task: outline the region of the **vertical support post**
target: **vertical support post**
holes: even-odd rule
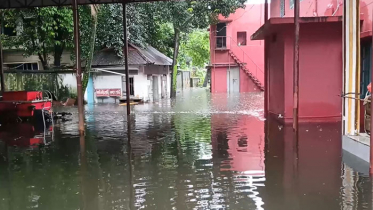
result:
[[[127,112],[127,116],[130,115],[130,92],[129,79],[129,75],[128,56],[128,46],[127,27],[126,9],[126,5],[125,0],[122,1],[123,13],[123,21],[124,39],[123,55],[124,57],[125,69],[126,79],[125,77],[126,85],[126,98]]]
[[[77,0],[73,0],[72,3],[73,11],[74,31],[74,43],[75,47],[76,65],[76,70],[77,90],[78,109],[79,121],[79,132],[80,134],[84,134],[84,112],[83,101],[82,80],[81,57],[80,56],[80,43],[79,20],[78,7]]]
[[[293,130],[296,136],[297,138],[298,136],[298,119],[299,109],[298,111],[299,103],[299,27],[300,29],[299,20],[299,0],[294,0],[294,30],[295,28],[294,44],[293,75]]]
[[[4,91],[5,93],[5,79],[4,75],[3,60],[3,54],[2,41],[0,36],[0,77],[1,77],[0,84],[2,94]],[[0,31],[0,35],[2,34],[3,23],[2,14],[1,15]]]
[[[267,39],[265,36],[264,41],[264,116],[267,120],[268,115],[269,99],[269,79],[268,58],[268,46]],[[264,7],[264,24],[266,24],[268,20],[268,0],[265,0]]]

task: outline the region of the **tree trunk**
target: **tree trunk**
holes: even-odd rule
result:
[[[97,19],[98,5],[90,5],[91,9],[91,15],[93,20],[92,24],[90,40],[89,52],[89,56],[87,58],[85,69],[85,71],[83,75],[83,82],[82,86],[83,90],[83,96],[85,93],[88,82],[89,77],[89,73],[91,70],[91,66],[93,58],[95,45],[96,35],[97,29],[98,19]]]
[[[54,50],[54,67],[60,67],[61,65],[61,60],[64,49],[64,46],[62,45],[56,45],[55,43]]]
[[[43,67],[43,71],[44,70],[48,69],[47,58],[46,58],[40,53],[38,53],[39,60],[41,61]]]
[[[176,96],[177,78],[177,69],[178,71],[177,65],[177,61],[179,49],[180,37],[180,31],[176,28],[174,26],[174,49],[172,67],[172,72],[171,93],[171,98],[175,98]]]

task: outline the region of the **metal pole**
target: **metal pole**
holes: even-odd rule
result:
[[[267,120],[268,115],[269,97],[269,82],[268,78],[269,74],[268,63],[268,51],[267,47],[268,45],[266,37],[264,39],[264,116]],[[266,24],[268,20],[268,0],[265,0],[264,7],[264,24]]]
[[[298,111],[299,103],[299,30],[300,26],[299,23],[299,0],[294,0],[294,26],[295,30],[294,45],[293,76],[293,126],[293,130],[296,136],[298,136],[298,117],[299,109]]]
[[[126,83],[126,99],[127,111],[127,115],[130,115],[130,92],[129,79],[129,75],[128,56],[128,44],[127,27],[126,8],[126,0],[124,0],[122,1],[123,9],[123,20],[124,38],[124,42],[123,53],[125,65]]]
[[[77,0],[73,0],[72,3],[73,11],[74,31],[74,43],[75,47],[76,65],[76,70],[77,90],[78,109],[79,121],[79,130],[80,134],[84,134],[84,112],[83,101],[82,80],[81,57],[80,56],[80,43],[79,20],[78,7]]]
[[[2,93],[5,92],[5,79],[4,75],[3,60],[3,54],[2,41],[0,36],[0,75],[1,79],[0,81],[1,87],[1,91]],[[3,25],[3,19],[1,18],[0,28],[1,32],[0,30],[0,34],[1,36],[3,29],[2,31]],[[2,18],[2,13],[1,16]]]

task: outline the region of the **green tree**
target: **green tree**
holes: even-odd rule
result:
[[[176,97],[176,85],[177,65],[181,36],[182,33],[189,33],[193,29],[201,28],[199,29],[207,28],[211,24],[216,22],[219,14],[227,16],[235,11],[236,9],[244,7],[245,0],[207,0],[203,1],[188,0],[184,1],[172,1],[158,2],[154,3],[155,6],[153,18],[159,21],[165,21],[171,23],[174,29],[173,56],[173,78],[171,92],[171,97]]]
[[[124,45],[123,24],[123,11],[122,4],[108,4],[106,5],[102,5],[98,14],[97,38],[96,41],[97,49],[108,48],[115,48],[118,55],[122,56],[122,49]],[[127,14],[128,38],[131,43],[136,45],[140,47],[145,47],[149,38],[149,31],[151,31],[155,28],[151,14],[152,9],[149,3],[135,3],[127,5]]]
[[[3,43],[4,47],[14,48],[23,50],[25,56],[37,55],[45,69],[50,67],[51,54],[54,58],[54,66],[60,66],[61,62],[61,57],[64,50],[72,47],[73,33],[72,9],[68,7],[50,7],[48,8],[38,8],[7,10],[4,13],[4,20],[6,24],[6,27],[13,28],[17,34],[17,36],[4,36]]]
[[[191,60],[191,66],[203,68],[209,62],[210,58],[210,47],[209,34],[207,30],[205,30],[197,29],[186,35],[186,39],[185,37],[182,41],[181,39],[180,50],[180,54],[183,55],[178,60],[179,63],[182,68],[186,68],[188,66],[187,62],[188,64]]]

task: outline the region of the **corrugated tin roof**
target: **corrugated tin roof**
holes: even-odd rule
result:
[[[172,65],[172,59],[160,52],[156,49],[149,45],[145,49],[137,48],[141,55],[143,55],[146,59],[147,60],[155,65]]]
[[[144,49],[142,49],[133,45],[129,45],[129,52],[128,61],[129,65],[146,65],[150,64],[157,65],[172,65],[172,59],[166,56],[154,48],[149,46]],[[98,52],[94,55],[92,63],[93,66],[117,66],[124,65],[124,61],[122,57],[118,56],[114,49],[110,48],[111,49],[106,49]]]

